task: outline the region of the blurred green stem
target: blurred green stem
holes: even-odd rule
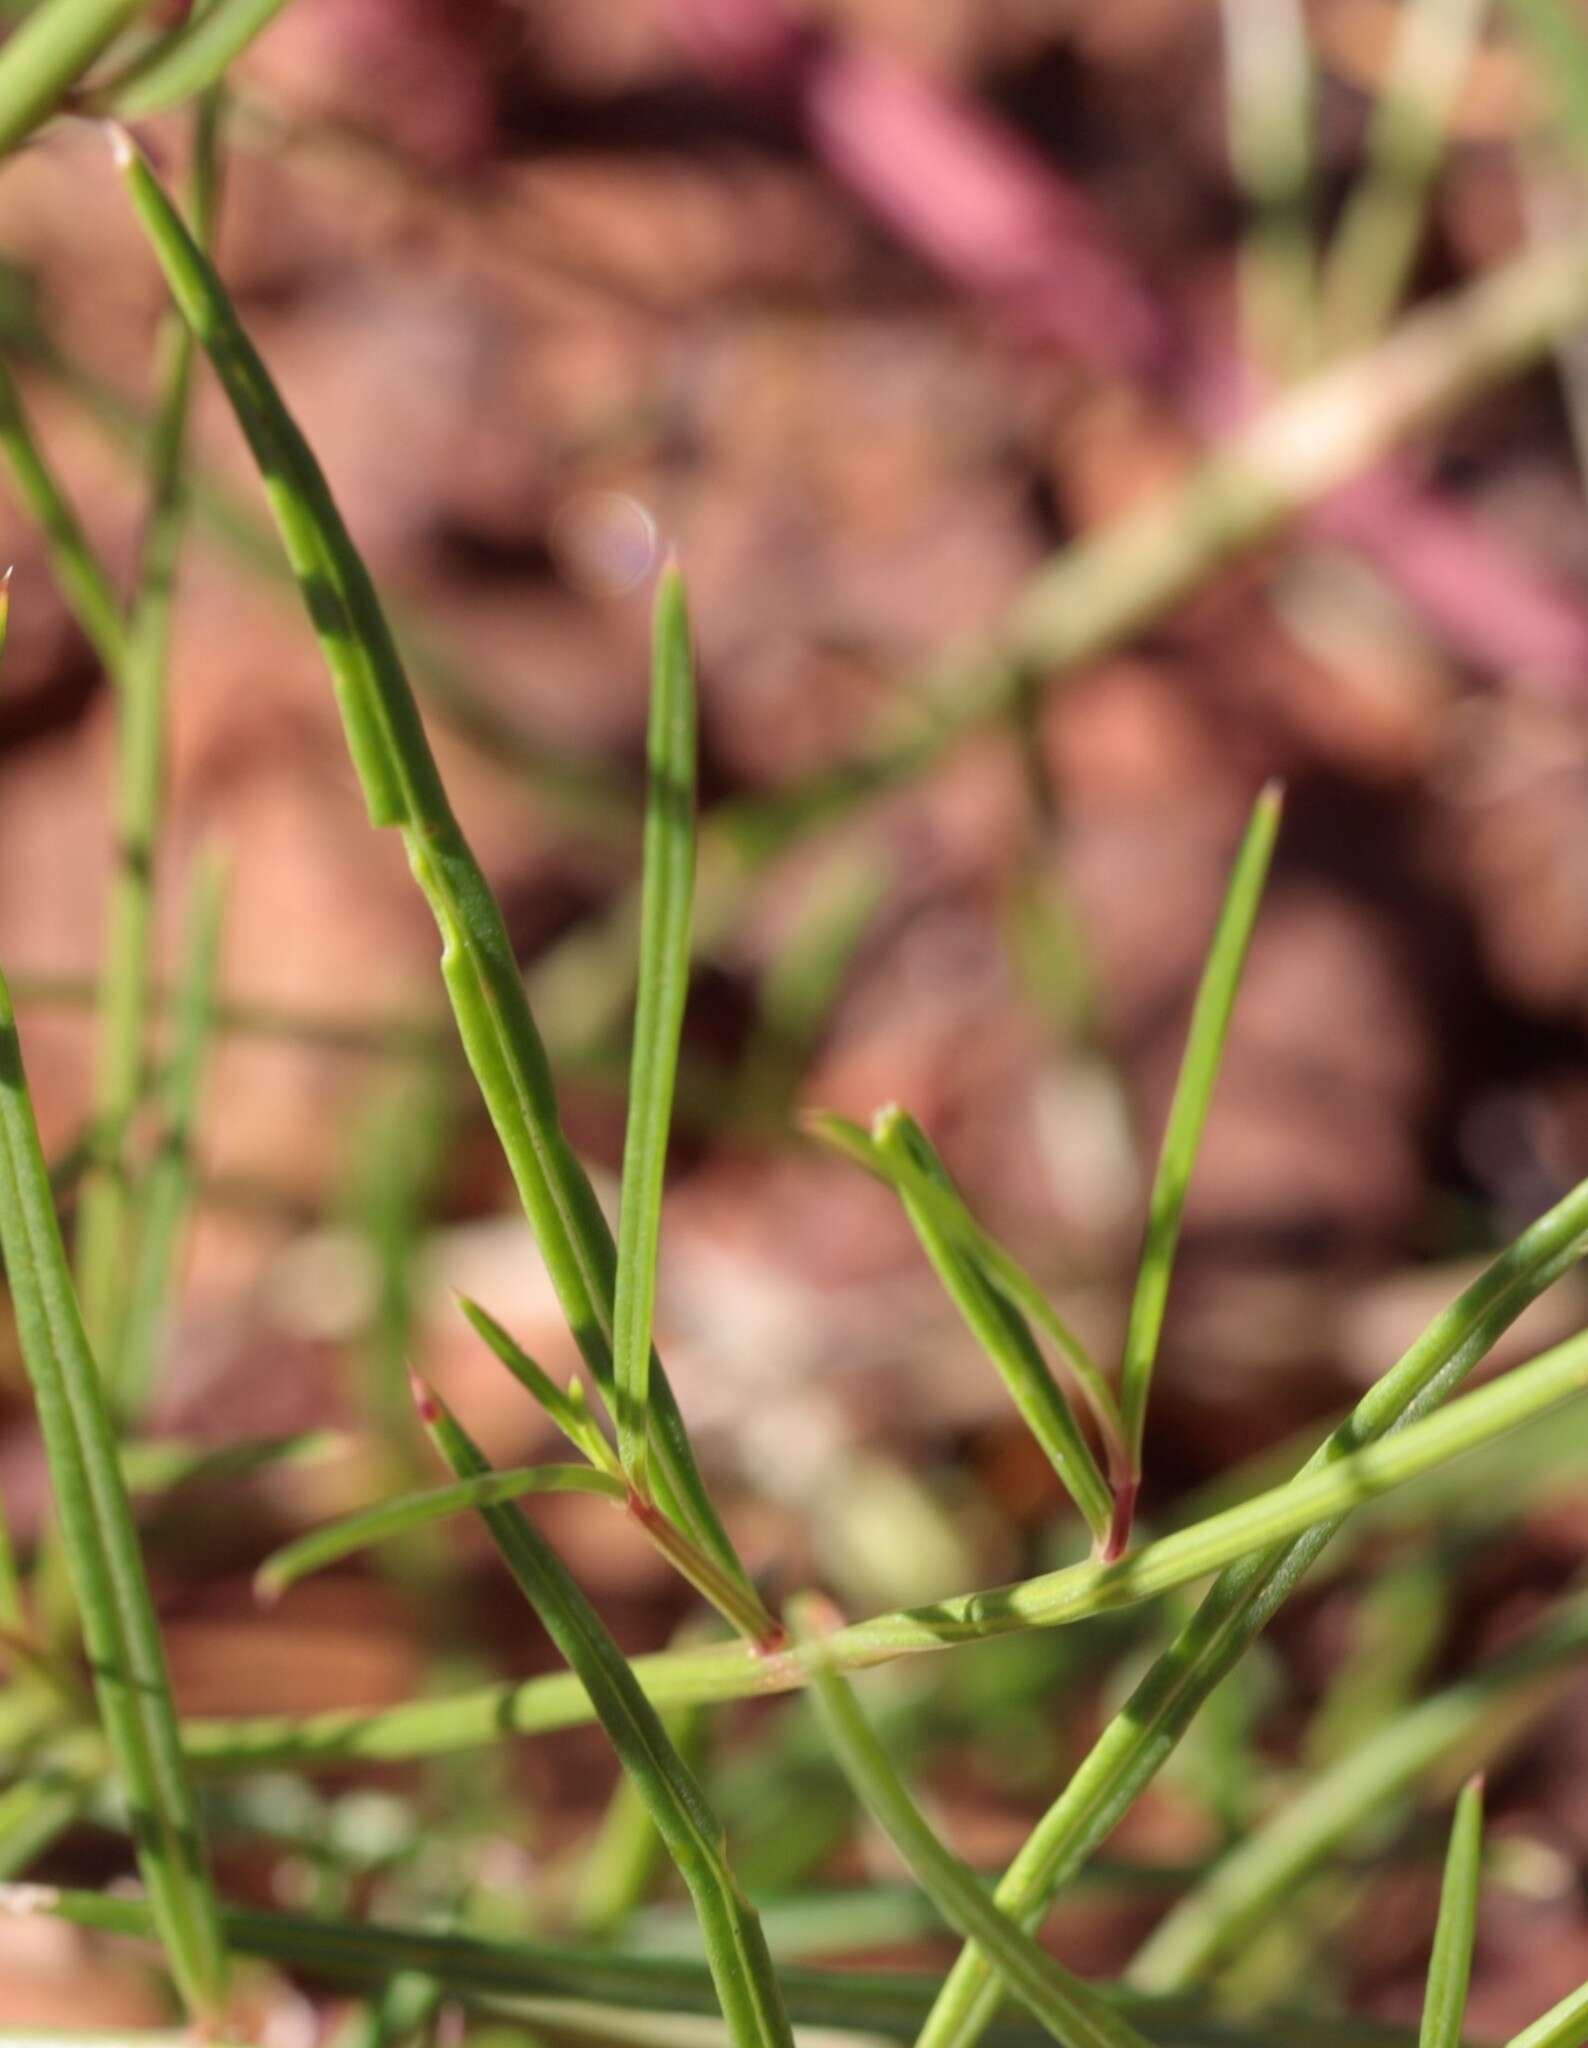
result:
[[[1366,165],[1351,192],[1334,238],[1322,284],[1322,324],[1326,346],[1334,352],[1365,346],[1386,326],[1405,293],[1424,230],[1430,193],[1445,152],[1449,128],[1490,0],[1410,0],[1402,9],[1388,75],[1375,105],[1368,135]]]
[[[119,1346],[130,1280],[130,1184],[125,1135],[143,1089],[152,970],[155,870],[164,776],[171,607],[184,517],[182,461],[196,344],[184,321],[172,314],[162,323],[160,397],[149,457],[147,521],[118,700],[114,811],[116,855],[108,913],[94,1107],[101,1138],[80,1189],[75,1264],[85,1326],[99,1357],[109,1366]],[[195,117],[190,201],[195,235],[206,244],[211,237],[218,190],[220,98],[212,92],[199,103]]]

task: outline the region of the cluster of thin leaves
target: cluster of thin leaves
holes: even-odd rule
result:
[[[1588,1391],[1588,1337],[1576,1337],[1459,1400],[1448,1399],[1521,1313],[1588,1249],[1588,1183],[1527,1229],[1403,1354],[1295,1475],[1132,1549],[1146,1417],[1186,1197],[1280,823],[1278,789],[1259,794],[1213,936],[1163,1141],[1117,1373],[1094,1357],[1039,1284],[975,1219],[918,1122],[892,1104],[870,1126],[817,1115],[810,1130],[894,1191],[935,1272],[1091,1531],[1092,1559],[1018,1583],[848,1624],[814,1594],[772,1613],[715,1511],[653,1339],[663,1188],[696,923],[696,690],[683,580],[670,566],[657,591],[628,1120],[616,1241],[561,1124],[543,1040],[496,902],[448,800],[388,615],[322,474],[209,260],[223,73],[283,0],[213,0],[173,26],[144,27],[136,0],[41,0],[0,48],[0,151],[64,107],[136,117],[195,98],[193,191],[186,220],[125,130],[115,130],[115,162],[174,302],[146,468],[147,530],[132,602],[124,605],[33,437],[13,386],[0,377],[0,447],[118,696],[118,839],[94,1120],[82,1143],[74,1280],[31,1105],[10,995],[0,985],[0,1245],[54,1485],[58,1530],[43,1543],[28,1589],[0,1526],[0,1635],[18,1670],[0,1719],[36,1765],[0,1797],[0,1864],[17,1876],[109,1779],[119,1789],[144,1885],[142,1900],[27,1888],[12,1900],[99,1931],[156,1937],[189,2015],[214,2034],[229,2026],[228,1957],[250,1955],[353,1983],[369,1997],[371,2041],[411,2031],[443,1997],[622,2038],[622,2014],[719,2015],[736,2047],[791,2042],[794,2023],[916,2038],[931,2048],[1045,2035],[1077,2048],[1199,2037],[1183,1999],[1371,1814],[1588,1645],[1588,1604],[1571,1601],[1511,1655],[1387,1723],[1200,1876],[1162,1919],[1120,1986],[1094,1987],[1062,1967],[1036,1939],[1053,1894],[1082,1871],[1348,1515]],[[198,349],[235,410],[329,671],[372,824],[397,830],[436,923],[455,1028],[589,1375],[561,1386],[475,1301],[460,1304],[475,1332],[577,1453],[577,1460],[497,1472],[434,1391],[416,1383],[415,1407],[448,1481],[393,1495],[276,1553],[258,1575],[266,1598],[348,1554],[474,1513],[568,1667],[567,1673],[364,1715],[181,1723],[174,1704],[130,1499],[217,1463],[139,1441],[192,1186],[188,1154],[212,1031],[221,897],[212,867],[197,884],[189,966],[158,1058],[151,946],[170,608],[184,513],[183,431]],[[223,1910],[210,1874],[195,1783],[279,1767],[438,1755],[588,1718],[600,1722],[626,1774],[584,1925],[609,1928],[643,1892],[655,1843],[674,1862],[698,1921],[699,1955],[507,1941],[467,1931]],[[1211,1587],[1081,1762],[1002,1880],[990,1887],[948,1849],[910,1794],[884,1731],[860,1709],[849,1671],[1124,1610],[1215,1574]],[[692,1713],[713,1701],[808,1687],[831,1758],[964,1950],[944,1982],[774,1966],[766,1932],[690,1757]],[[632,1521],[731,1631],[645,1658],[627,1658],[520,1500],[549,1491],[594,1494]],[[1460,68],[1445,42],[1436,83],[1412,66],[1385,104],[1376,151],[1399,181],[1347,214],[1335,270],[1356,296],[1318,295],[1335,342],[1366,342],[1399,295],[1416,234],[1406,136],[1423,144]],[[1150,521],[1042,590],[1024,615],[1025,653],[1041,652],[1040,620],[1087,575],[1115,590],[1062,656],[1096,651],[1334,474],[1281,476],[1182,556]],[[1474,1779],[1455,1806],[1421,2031],[1422,2048],[1457,2048],[1479,1916],[1483,1792]],[[1588,304],[1560,264],[1525,274],[1522,312],[1439,327],[1448,357],[1407,415],[1448,400]],[[1296,237],[1277,232],[1306,169],[1253,128],[1248,181],[1270,218],[1251,254],[1251,319],[1271,349],[1279,280],[1298,276]],[[1569,89],[1588,79],[1588,48],[1551,0],[1517,0],[1528,33],[1570,49]],[[1511,2048],[1565,2048],[1588,2039],[1588,1986],[1519,2035]],[[763,854],[836,797],[814,789],[746,836]],[[1225,507],[1291,414],[1202,484]],[[940,730],[857,779],[870,786],[936,758]],[[318,1452],[298,1439],[237,1450],[231,1467]],[[1351,2040],[1351,2027],[1283,2016],[1286,2038]],[[140,1154],[132,1130],[151,1104],[159,1143]],[[1116,591],[1133,562],[1148,568],[1147,590]],[[77,1631],[86,1657],[91,1703],[69,1655]],[[1253,24],[1230,7],[1232,51]]]

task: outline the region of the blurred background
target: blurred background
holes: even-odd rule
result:
[[[1290,1466],[1482,1260],[1588,1169],[1588,522],[1572,424],[1588,371],[1561,334],[1339,499],[1086,643],[1077,659],[1011,658],[1005,629],[1043,565],[1192,476],[1207,446],[1328,356],[1315,312],[1328,281],[1346,341],[1368,343],[1410,303],[1460,293],[1579,218],[1578,179],[1520,9],[1270,0],[835,0],[785,15],[763,0],[293,0],[236,71],[228,126],[220,265],[390,599],[454,802],[503,899],[582,1155],[613,1192],[622,1137],[652,574],[674,548],[690,581],[703,691],[701,931],[664,1233],[659,1335],[742,1552],[780,1590],[818,1577],[856,1614],[1015,1576],[1082,1553],[1080,1525],[885,1192],[799,1136],[800,1110],[910,1107],[977,1209],[1112,1361],[1194,985],[1247,809],[1265,777],[1286,779],[1287,815],[1190,1204],[1148,1434],[1146,1525]],[[202,1715],[372,1705],[549,1667],[552,1656],[473,1529],[344,1568],[257,1612],[250,1573],[286,1535],[427,1474],[401,1371],[421,1362],[501,1461],[548,1454],[543,1422],[457,1315],[452,1288],[477,1296],[559,1375],[575,1356],[449,1031],[431,927],[394,837],[367,828],[322,668],[229,412],[206,374],[197,393],[193,532],[180,575],[160,917],[174,974],[188,875],[210,841],[230,863],[222,1025],[200,1124],[201,1198],[149,1429],[196,1446],[325,1429],[333,1454],[167,1498],[147,1529],[182,1703]],[[1581,1567],[1588,1531],[1571,1418],[1364,1525],[1304,1589],[1054,1924],[1059,1951],[1084,1970],[1117,1970],[1186,1875],[1369,1729],[1517,1637]],[[230,1788],[216,1819],[231,1897],[415,1907],[470,1891],[502,1927],[565,1924],[613,1769],[583,1730],[431,1766]],[[111,847],[111,691],[55,586],[37,529],[7,497],[0,550],[16,567],[0,717],[0,948],[66,1209],[91,1097],[92,1000]],[[160,287],[93,126],[63,123],[8,165],[0,186],[0,347],[95,543],[130,576]],[[1173,1617],[1162,1611],[930,1663],[869,1695],[963,1853],[999,1869]],[[1486,1729],[1497,1851],[1471,2016],[1476,2035],[1510,2030],[1588,1972],[1588,1689],[1569,1673]],[[1453,1763],[1307,1884],[1224,1986],[1237,2005],[1296,1989],[1389,2021],[1416,2015]],[[822,1768],[797,1704],[716,1715],[707,1765],[756,1890],[896,1881]],[[0,2021],[119,2025],[156,2009],[141,1960],[23,1925],[0,1945]],[[536,1508],[627,1647],[662,1645],[688,1610],[685,1590],[600,1502]],[[46,1498],[42,1462],[10,1330],[0,1346],[0,1493],[25,1539]],[[126,1869],[125,1844],[89,1816],[55,1841],[32,1874],[101,1883]],[[865,1953],[932,1964],[953,1952],[899,1906]],[[1509,1358],[1579,1327],[1584,1296],[1568,1280],[1526,1321]],[[270,2040],[325,2035],[335,2001],[275,1988]],[[1410,77],[1445,94],[1386,141],[1383,109]],[[186,158],[181,118],[139,132],[173,176]],[[942,736],[853,773],[946,704]]]

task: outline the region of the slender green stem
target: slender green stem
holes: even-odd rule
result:
[[[85,1324],[97,1352],[114,1372],[131,1278],[130,1182],[123,1139],[143,1091],[152,975],[156,860],[165,773],[168,658],[172,601],[184,520],[182,465],[195,351],[186,323],[172,316],[162,325],[160,395],[149,456],[147,520],[118,698],[114,809],[116,855],[109,902],[93,1109],[103,1139],[79,1189],[76,1268]],[[195,118],[191,204],[195,235],[204,243],[211,237],[218,193],[220,101],[213,93],[200,102]]]
[[[347,533],[318,464],[283,404],[214,272],[140,154],[123,135],[116,153],[133,202],[180,309],[213,360],[255,457],[335,683],[348,744],[373,822],[401,828],[413,874],[432,909],[443,941],[442,970],[464,1047],[570,1326],[604,1397],[613,1398],[612,1311],[615,1259],[612,1237],[591,1184],[562,1131],[548,1063],[498,905],[449,805],[417,708],[366,567]],[[653,1360],[649,1403],[661,1505],[754,1603],[757,1598],[708,1497],[666,1376]]]
[[[465,1296],[457,1297],[462,1312],[481,1338],[560,1430],[598,1469],[619,1477],[622,1466],[582,1398],[577,1380],[564,1391],[485,1309]]]
[[[215,0],[155,42],[147,51],[92,93],[89,103],[93,111],[138,120],[198,95],[221,79],[232,62],[280,13],[288,0]]]
[[[56,110],[90,65],[148,4],[148,0],[42,0],[0,48],[0,155],[13,150]]]
[[[196,2017],[214,2018],[224,2000],[225,1964],[216,1904],[204,1858],[156,1618],[139,1551],[104,1389],[73,1294],[24,1073],[8,992],[0,985],[0,1235],[24,1359],[35,1393],[60,1520],[105,1730],[132,1812],[141,1868],[173,1974]]]
[[[623,1503],[627,1496],[622,1482],[586,1466],[552,1464],[492,1472],[480,1477],[387,1500],[312,1532],[271,1554],[255,1575],[255,1592],[262,1601],[272,1602],[293,1584],[350,1555],[444,1519],[493,1507],[534,1493],[583,1492]]]
[[[1420,1412],[1462,1376],[1540,1289],[1519,1284],[1493,1304],[1447,1350],[1428,1338],[1412,1350],[1295,1480],[1110,1563],[1091,1561],[1024,1581],[850,1624],[822,1643],[821,1660],[832,1669],[851,1670],[1007,1634],[1074,1623],[1140,1602],[1239,1563],[1210,1593],[1201,1613],[1144,1683],[1151,1719],[1129,1712],[1104,1741],[1084,1780],[1089,1828],[1143,1762],[1129,1733],[1144,1742],[1154,1769],[1184,1730],[1178,1714],[1203,1697],[1219,1658],[1250,1640],[1350,1510],[1499,1436],[1588,1387],[1588,1335],[1577,1337],[1434,1414]],[[194,1757],[213,1767],[352,1756],[392,1758],[470,1746],[500,1734],[562,1727],[589,1717],[591,1704],[567,1678],[549,1678],[445,1702],[422,1702],[377,1714],[190,1724],[185,1735]],[[743,1643],[634,1659],[633,1672],[657,1705],[715,1701],[790,1690],[809,1681],[809,1659],[798,1647],[758,1655]],[[1421,1418],[1401,1428],[1397,1417],[1415,1407]],[[1559,1259],[1545,1269],[1550,1280],[1563,1268]]]
[[[615,1410],[620,1456],[633,1486],[642,1497],[648,1496],[650,1364],[665,1161],[690,971],[696,765],[696,715],[692,652],[683,581],[675,567],[668,567],[657,590],[648,742],[648,781],[638,980],[616,1264],[613,1343]]]
[[[621,1775],[582,1860],[570,1917],[575,1932],[590,1937],[605,1937],[624,1929],[652,1891],[666,1851],[647,1803],[630,1775]],[[698,1705],[662,1716],[667,1735],[691,1771],[696,1771],[705,1744],[706,1716]]]
[[[721,1826],[616,1644],[556,1554],[513,1506],[482,1506],[483,1518],[512,1574],[557,1646],[577,1674],[625,1770],[641,1796],[693,1899],[724,2018],[737,2048],[792,2048],[792,2035],[757,1915],[739,1890],[729,1865]],[[446,1464],[460,1480],[481,1478],[491,1468],[446,1407],[427,1392],[421,1399],[421,1416]]]
[[[1281,791],[1271,783],[1259,797],[1234,866],[1199,987],[1151,1194],[1145,1238],[1131,1303],[1121,1371],[1120,1406],[1134,1474],[1140,1476],[1143,1429],[1186,1196],[1226,1042],[1241,974],[1268,872],[1281,814]]]
[[[27,1624],[22,1597],[20,1573],[9,1519],[0,1501],[0,1627],[14,1634],[26,1632]]]
[[[1236,1663],[1329,1542],[1339,1522],[1325,1521],[1304,1535],[1249,1558],[1221,1574],[1191,1619],[1146,1674],[1024,1844],[998,1887],[999,1903],[1030,1927],[1040,1922],[1055,1891],[1083,1865],[1176,1747],[1203,1702]],[[1588,1250],[1588,1183],[1582,1183],[1512,1243],[1420,1336],[1314,1455],[1308,1475],[1408,1426],[1446,1399],[1522,1311]],[[972,1946],[955,1963],[924,2035],[922,2048],[969,2048],[995,2009],[987,1966]]]
[[[1019,1412],[1083,1514],[1103,1555],[1119,1555],[1114,1497],[1068,1403],[1049,1370],[1020,1308],[988,1277],[974,1252],[965,1250],[963,1233],[941,1228],[938,1204],[918,1199],[915,1188],[921,1180],[933,1185],[945,1206],[958,1204],[958,1197],[941,1162],[917,1124],[895,1106],[879,1113],[872,1130],[876,1146],[889,1166],[910,1221],[932,1265],[975,1338],[999,1372]]]
[[[140,1415],[155,1381],[177,1268],[182,1236],[194,1196],[193,1139],[202,1084],[215,1023],[215,998],[225,886],[222,863],[213,858],[203,861],[194,887],[186,972],[176,1011],[175,1040],[159,1091],[162,1120],[158,1150],[147,1171],[142,1190],[124,1312],[110,1370],[112,1389],[122,1415]]]
[[[1418,2048],[1460,2048],[1475,1943],[1483,1833],[1483,1780],[1476,1776],[1465,1785],[1458,1799],[1444,1870],[1439,1916],[1428,1975]]]
[[[116,590],[38,442],[9,368],[0,362],[0,448],[19,499],[43,535],[55,580],[67,605],[113,681],[120,682],[127,657],[127,634]]]
[[[11,1881],[26,1872],[80,1816],[92,1789],[91,1783],[57,1771],[39,1771],[8,1786],[0,1795],[0,1878]]]
[[[1505,2048],[1582,2048],[1588,2041],[1588,1982],[1567,1995],[1539,2019],[1511,2038]]]
[[[1497,1714],[1507,1738],[1520,1733],[1528,1718],[1514,1712],[1518,1699],[1544,1707],[1557,1691],[1552,1679],[1578,1664],[1588,1649],[1588,1594],[1579,1595],[1523,1646],[1396,1716],[1311,1781],[1305,1792],[1282,1808],[1272,1821],[1235,1847],[1159,1924],[1132,1962],[1128,1978],[1140,1990],[1161,1993],[1186,1991],[1247,1939],[1289,1893],[1366,1824],[1387,1812],[1443,1758],[1467,1748]]]
[[[860,1803],[885,1832],[945,1919],[961,1934],[980,1943],[1006,1989],[1022,2001],[1065,2048],[1144,2048],[1142,2036],[1118,2011],[1046,1953],[1018,1924],[1003,1916],[976,1875],[941,1843],[919,1810],[862,1711],[847,1680],[822,1659],[822,1640],[831,1627],[822,1614],[826,1603],[808,1597],[790,1609],[792,1634],[815,1652],[810,1674],[813,1694],[826,1736]]]
[[[1314,175],[1313,133],[1316,85],[1304,9],[1297,0],[1222,0],[1230,162],[1251,214],[1242,238],[1239,265],[1243,333],[1250,357],[1269,377],[1281,382],[1306,362],[1314,341],[1316,275],[1310,233]]]
[[[1429,196],[1445,151],[1448,128],[1490,0],[1413,0],[1402,11],[1388,76],[1376,102],[1368,134],[1365,166],[1351,191],[1334,238],[1322,283],[1322,325],[1326,347],[1336,350],[1363,346],[1375,338],[1392,316],[1406,289],[1423,235]]]

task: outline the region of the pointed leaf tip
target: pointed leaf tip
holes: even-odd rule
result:
[[[408,1376],[410,1393],[415,1410],[422,1425],[428,1428],[433,1426],[442,1418],[443,1406],[436,1392],[417,1370],[410,1367]]]

